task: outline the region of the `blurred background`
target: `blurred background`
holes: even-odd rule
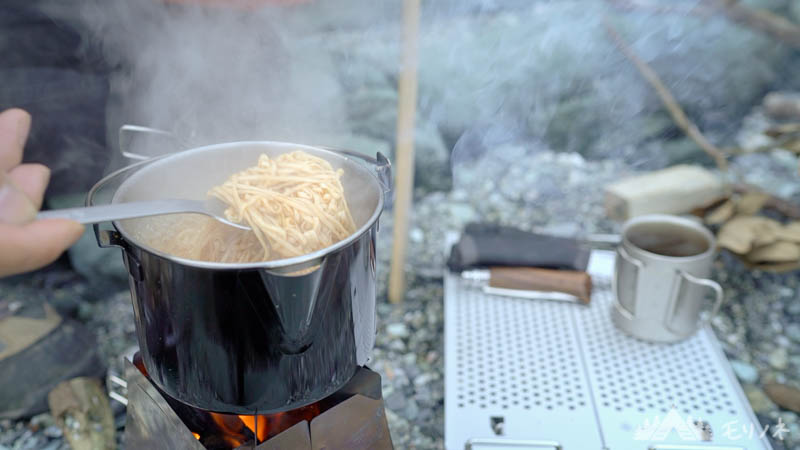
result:
[[[384,212],[379,243],[379,326],[372,368],[381,373],[392,438],[397,448],[441,448],[443,444],[442,277],[445,262],[444,235],[478,219],[565,236],[619,231],[604,205],[604,187],[618,180],[680,164],[700,165],[732,186],[756,186],[771,202],[794,206],[800,199],[797,156],[800,113],[800,0],[431,0],[422,2],[418,70],[419,86],[414,133],[415,173],[407,262],[409,288],[401,305],[386,302],[386,281],[391,253],[392,210]],[[33,115],[33,125],[24,160],[45,163],[54,170],[45,205],[52,208],[81,205],[89,188],[103,175],[130,162],[121,156],[118,128],[125,123],[160,128],[172,136],[126,141],[127,150],[151,156],[217,142],[254,139],[283,140],[349,148],[373,155],[379,151],[394,159],[403,2],[357,0],[239,1],[5,0],[0,9],[0,107],[23,107]],[[50,349],[14,361],[0,360],[0,449],[69,449],[43,398],[67,373],[120,374],[122,357],[136,345],[126,274],[118,251],[98,249],[90,232],[52,267],[0,281],[0,301],[10,313],[41,317],[47,303],[75,326],[73,330],[56,329],[65,354],[82,355],[53,364]],[[756,413],[765,423],[786,422],[790,431],[785,440],[772,443],[776,449],[800,446],[799,404],[764,392],[770,382],[800,388],[800,302],[796,269],[774,270],[771,264],[796,263],[800,256],[772,256],[758,262],[724,251],[717,260],[714,277],[725,287],[727,301],[712,324]],[[111,401],[118,431],[124,424],[124,406]],[[783,222],[797,220],[790,208],[770,217]],[[650,69],[669,96],[659,95],[658,84],[642,75]],[[684,113],[690,124],[676,119],[675,106]],[[728,162],[720,166],[715,150]]]

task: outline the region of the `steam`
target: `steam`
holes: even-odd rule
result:
[[[774,66],[787,52],[767,38],[733,25],[722,16],[704,17],[691,12],[700,0],[676,0],[671,12],[614,8],[612,0],[440,0],[424,3],[420,38],[417,183],[424,183],[418,164],[443,166],[450,175],[461,163],[517,145],[534,151],[576,152],[588,158],[622,159],[632,166],[660,167],[673,162],[663,142],[682,137],[645,81],[609,40],[602,25],[607,16],[636,52],[658,72],[689,115],[707,135],[722,145],[734,132],[742,115],[776,77]],[[91,0],[77,18],[91,28],[90,40],[102,44],[107,61],[115,68],[112,97],[119,100],[109,106],[109,142],[115,142],[117,128],[125,122],[173,131],[186,146],[235,140],[262,139],[340,145],[339,137],[351,136],[373,151],[393,146],[397,99],[396,87],[401,38],[399,1],[343,0],[311,0],[295,5],[256,1],[260,6],[249,10],[156,0]],[[149,155],[164,150],[144,143],[134,150]],[[58,14],[68,14],[70,9],[50,0]],[[442,177],[435,169],[425,176]]]
[[[316,143],[324,136],[348,129],[342,94],[331,56],[303,32],[308,29],[291,25],[291,8],[275,6],[251,10],[223,7],[165,4],[159,1],[127,1],[110,0],[83,10],[83,18],[101,42],[107,59],[117,68],[111,85],[121,102],[109,106],[109,136],[124,122],[163,129],[174,133],[186,146],[238,140],[281,140]],[[158,148],[134,148],[138,153],[151,154],[160,152]]]

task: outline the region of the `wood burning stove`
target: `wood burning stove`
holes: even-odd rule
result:
[[[381,450],[393,448],[388,428],[382,396],[380,375],[362,366],[344,387],[315,403],[285,411],[262,415],[219,414],[195,408],[176,400],[157,388],[149,379],[138,353],[132,362],[128,362],[126,369],[128,400],[125,440],[128,449],[209,449],[213,450],[244,449],[270,450],[277,449],[369,449]]]

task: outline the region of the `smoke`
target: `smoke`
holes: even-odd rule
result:
[[[741,119],[777,77],[776,63],[786,60],[787,50],[769,39],[727,21],[720,13],[710,16],[696,13],[700,0],[676,0],[668,5],[635,0],[439,0],[423,3],[419,56],[419,105],[417,113],[417,184],[425,188],[439,189],[461,162],[489,155],[511,145],[527,147],[533,151],[576,152],[587,158],[627,160],[632,166],[658,167],[681,161],[676,155],[703,160],[702,152],[685,141],[649,85],[609,39],[603,24],[607,18],[643,60],[653,67],[689,115],[710,138],[723,145]],[[114,69],[112,102],[108,109],[109,142],[115,142],[118,125],[132,123],[172,131],[185,146],[235,140],[262,139],[341,145],[341,135],[372,152],[393,147],[396,118],[398,68],[402,38],[400,25],[402,1],[314,0],[288,5],[256,0],[256,9],[197,5],[204,3],[235,4],[231,2],[144,0],[88,0],[78,14]],[[132,150],[147,154],[163,152],[164,148],[145,140]]]
[[[113,98],[118,100],[108,106],[109,139],[114,143],[116,131],[124,122],[172,131],[184,146],[239,140],[283,140],[308,143],[320,143],[324,136],[341,133],[349,128],[342,93],[331,54],[320,46],[318,37],[309,33],[309,25],[293,21],[293,15],[301,8],[267,4],[256,9],[243,9],[234,7],[170,4],[157,0],[104,0],[83,8],[81,18],[91,28],[92,38],[100,41],[106,58],[115,69],[112,79]],[[157,154],[165,150],[152,145],[154,140],[135,140],[133,151],[150,155]]]

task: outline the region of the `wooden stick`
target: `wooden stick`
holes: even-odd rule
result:
[[[742,4],[737,0],[704,0],[708,3],[719,6],[728,18],[734,22],[741,24],[766,34],[795,48],[800,48],[800,26],[783,17],[769,11],[760,9],[756,9]]]
[[[403,48],[398,87],[398,109],[395,154],[395,194],[393,244],[388,293],[390,302],[398,303],[404,300],[406,286],[405,265],[408,237],[409,212],[411,205],[414,181],[414,130],[417,94],[417,68],[418,38],[420,15],[420,0],[404,0],[403,19]]]
[[[697,127],[687,116],[674,97],[654,70],[635,53],[609,22],[605,21],[606,30],[613,40],[618,48],[634,65],[649,84],[653,87],[677,126],[704,151],[713,158],[719,169],[723,171],[727,171],[727,160],[723,151],[710,143]]]
[[[689,14],[705,18],[711,17],[717,12],[715,8],[704,6],[697,4],[686,6],[672,5],[650,0],[605,0],[612,6],[623,11],[644,11],[665,14],[681,14],[685,15]]]

